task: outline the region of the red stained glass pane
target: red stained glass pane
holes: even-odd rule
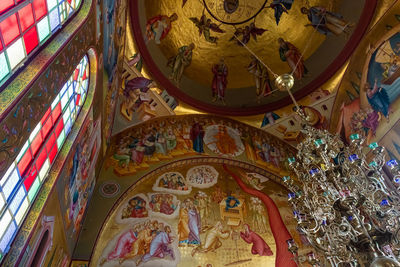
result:
[[[42,135],[44,139],[46,139],[48,134],[52,128],[53,126],[53,124],[50,116],[48,119],[42,127]]]
[[[33,13],[32,8],[32,4],[28,4],[28,5],[24,7],[20,10],[18,12],[20,21],[21,29],[23,32],[27,29],[32,25],[33,25],[34,21]]]
[[[46,0],[34,0],[33,3],[33,7],[36,17],[36,21],[40,20],[43,16],[47,14]]]
[[[31,153],[29,149],[28,148],[18,164],[18,168],[21,176],[23,176],[26,169],[30,163],[32,159]]]
[[[47,118],[50,114],[51,110],[51,107],[49,107],[45,114],[42,118],[41,120],[42,126],[44,125]]]
[[[77,81],[79,74],[79,69],[76,69],[74,73],[74,79],[73,77],[74,81]]]
[[[3,36],[4,41],[6,46],[9,44],[20,34],[16,16],[16,14],[13,14],[0,23],[0,29]]]
[[[57,138],[58,138],[64,127],[63,119],[61,118],[55,129],[55,133]]]
[[[53,146],[53,147],[49,154],[50,163],[52,164],[57,154],[58,150],[57,145]]]
[[[30,191],[29,190],[37,175],[37,172],[35,166],[31,166],[31,167],[27,173],[26,178],[25,176],[24,184],[26,191]]]
[[[32,50],[36,48],[39,42],[38,41],[38,37],[36,27],[32,27],[23,37],[27,54],[29,54]]]
[[[0,52],[3,48],[1,41],[0,42]]]
[[[42,149],[39,155],[36,160],[36,167],[39,171],[40,170],[44,163],[47,157],[47,153],[45,149]]]
[[[52,147],[56,140],[56,139],[53,132],[49,137],[47,143],[46,142],[46,147],[47,151],[50,151]]]
[[[33,155],[36,155],[37,152],[41,146],[43,142],[43,141],[40,131],[38,133],[31,143],[31,148]]]
[[[79,106],[77,105],[79,105],[79,101],[81,97],[81,95],[79,94],[77,94],[76,99],[75,105]]]
[[[1,0],[0,3],[0,14],[2,13],[9,8],[14,5],[14,0]]]
[[[86,70],[86,68],[83,74],[82,79],[83,81],[87,79],[87,75],[86,72],[87,74]]]
[[[61,103],[58,103],[56,107],[54,109],[52,113],[53,122],[56,122],[61,113]]]

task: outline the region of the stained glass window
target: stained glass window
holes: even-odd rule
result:
[[[26,214],[34,200],[36,195],[44,181],[56,156],[60,150],[86,98],[88,86],[89,68],[88,56],[85,56],[76,68],[69,79],[61,89],[49,108],[31,133],[28,139],[21,149],[20,152],[5,174],[0,180],[0,260],[4,255],[8,250]]]
[[[58,30],[61,26],[80,6],[82,0],[0,0],[0,86],[14,72],[23,61],[27,58],[53,34]]]

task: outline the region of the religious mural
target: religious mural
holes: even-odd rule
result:
[[[283,174],[287,172],[286,159],[295,152],[288,145],[264,132],[234,121],[221,120],[217,117],[207,116],[184,116],[171,118],[150,120],[143,124],[120,133],[113,139],[114,143],[105,166],[112,167],[115,173],[122,176],[134,174],[160,162],[174,159],[178,157],[189,157],[195,155],[214,155],[233,158],[243,159],[264,167],[272,171]],[[183,194],[189,194],[192,187],[198,183],[211,184],[215,183],[217,178],[211,169],[198,169],[195,175],[204,176],[204,172],[212,174],[208,179],[193,177],[189,180],[189,184],[183,183],[183,174],[174,172],[159,178],[159,183],[155,184],[153,190],[157,191],[167,189],[170,193]]]
[[[103,7],[104,20],[103,29],[104,33],[103,37],[104,65],[108,82],[105,86],[107,88],[106,93],[106,97],[104,106],[105,110],[103,133],[106,143],[108,143],[111,135],[114,119],[116,105],[118,98],[118,94],[119,90],[122,86],[122,81],[121,74],[123,70],[124,50],[126,30],[125,23],[126,25],[126,13],[127,7],[126,0],[104,0]]]
[[[287,249],[286,240],[292,236],[298,243],[300,250],[311,249],[296,230],[297,224],[292,215],[292,211],[287,202],[287,190],[281,185],[253,171],[252,172],[240,167],[228,166],[217,163],[201,164],[189,161],[184,164],[174,164],[141,180],[134,185],[122,196],[105,222],[96,244],[91,263],[96,266],[215,266],[241,264],[248,266],[272,266],[278,262],[284,266],[295,266]],[[180,178],[182,186],[191,183],[191,191],[183,194],[171,191],[166,184],[164,188],[159,186],[161,179],[175,175],[175,184]],[[256,186],[260,191],[251,188]],[[151,191],[157,187],[159,191]],[[147,195],[139,192],[149,192]]]
[[[380,135],[397,120],[399,116],[396,108],[400,94],[400,70],[398,60],[400,53],[400,33],[396,33],[369,51],[371,56],[366,64],[367,68],[363,74],[360,74],[361,82],[360,86],[354,83],[353,86],[360,93],[359,98],[348,92],[351,101],[342,105],[339,120],[337,124],[336,131],[341,134],[348,140],[350,134],[356,132],[367,138],[368,143],[375,138],[378,132]]]
[[[60,202],[61,209],[64,216],[63,221],[69,247],[72,251],[80,231],[82,222],[86,209],[95,185],[95,166],[101,147],[101,133],[100,120],[93,121],[92,113],[90,112],[83,125],[73,148],[71,149],[70,156],[56,184]]]

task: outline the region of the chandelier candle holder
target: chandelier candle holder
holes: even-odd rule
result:
[[[398,164],[395,160],[385,161],[384,148],[375,143],[366,145],[364,140],[358,133],[350,136],[351,141],[349,145],[345,145],[338,136],[332,134],[325,130],[316,129],[308,125],[303,125],[303,131],[305,138],[297,147],[298,151],[296,156],[288,159],[289,165],[296,175],[295,179],[289,176],[283,177],[283,181],[291,191],[288,195],[288,200],[293,208],[293,213],[301,233],[305,235],[319,256],[318,258],[312,253],[307,253],[307,262],[314,266],[362,266],[375,267],[380,266],[395,267],[400,266],[399,260],[400,248],[400,197],[398,192],[390,189],[386,183],[383,168],[385,163],[392,172],[394,177],[394,183],[400,183],[400,169]],[[288,249],[294,254],[294,260],[298,261],[298,248],[293,240],[288,240]],[[297,113],[306,121],[308,121],[301,109],[297,109]]]

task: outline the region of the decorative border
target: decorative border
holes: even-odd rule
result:
[[[3,266],[18,266],[19,263],[23,255],[23,252],[30,240],[32,231],[36,226],[50,194],[56,189],[55,184],[66,161],[68,155],[77,137],[83,123],[86,119],[92,106],[94,96],[97,83],[97,55],[92,47],[88,52],[90,68],[89,86],[87,98],[73,127],[60,152],[38,194],[20,229],[2,263]]]
[[[144,40],[140,22],[139,0],[131,0],[129,4],[131,16],[131,20],[133,35],[140,53],[152,76],[163,88],[167,90],[170,95],[192,106],[208,112],[222,115],[235,116],[243,116],[254,115],[278,109],[292,103],[289,96],[274,102],[261,106],[241,108],[215,106],[198,100],[185,93],[178,88],[163,74],[154,61],[148,50]],[[352,54],[363,37],[368,28],[369,24],[373,17],[378,0],[366,0],[363,11],[358,22],[357,26],[349,40],[334,61],[318,76],[306,86],[294,93],[296,99],[303,98],[321,86],[335,74],[339,70]]]
[[[218,157],[206,157],[195,157],[179,160],[166,164],[155,169],[147,173],[140,178],[134,183],[125,190],[123,194],[121,194],[117,201],[113,205],[108,212],[97,235],[89,260],[91,261],[92,258],[97,246],[99,238],[104,229],[105,225],[108,221],[114,210],[130,195],[131,191],[135,190],[137,185],[154,176],[158,176],[177,167],[182,166],[187,166],[187,164],[196,165],[207,164],[212,163],[221,164],[225,164],[231,166],[239,167],[246,170],[246,171],[258,173],[259,174],[282,186],[287,189],[286,185],[284,185],[280,178],[264,169],[243,161],[237,160]]]

